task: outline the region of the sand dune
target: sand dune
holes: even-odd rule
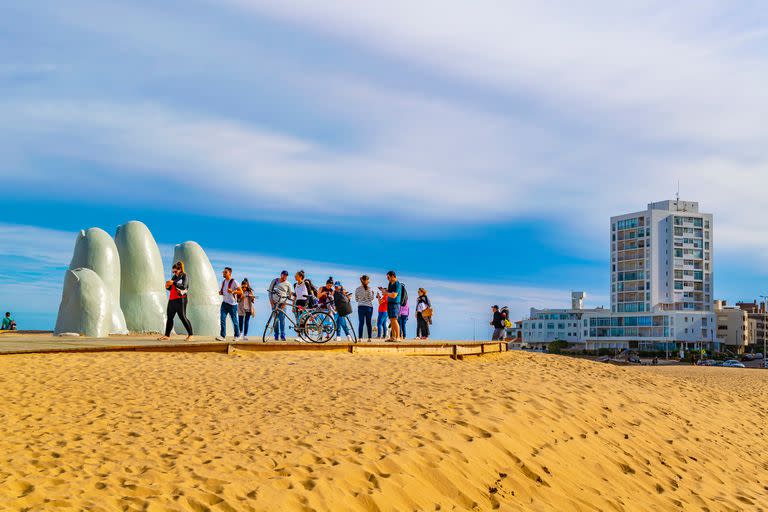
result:
[[[711,510],[768,510],[768,417],[759,398],[768,392],[768,372],[713,368],[623,368],[550,356],[510,353],[456,362],[449,359],[329,354],[106,354],[9,356],[0,358],[0,510],[390,510]]]

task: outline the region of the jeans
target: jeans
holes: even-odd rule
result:
[[[240,331],[237,316],[237,304],[234,305],[222,302],[220,309],[220,337],[226,337],[226,322],[227,316],[231,317],[235,335],[236,338],[240,336]]]
[[[416,337],[422,337],[427,338],[430,334],[429,323],[427,318],[424,318],[421,312],[417,312],[416,316],[417,322],[417,330]]]
[[[408,319],[408,315],[400,315],[399,318],[399,323],[401,331],[401,336],[403,339],[406,338],[406,323]]]
[[[359,320],[358,331],[358,338],[361,339],[363,338],[363,334],[364,326],[366,326],[368,330],[368,338],[370,339],[372,336],[372,324],[373,306],[368,306],[358,305],[358,316]]]
[[[277,318],[274,324],[275,328],[275,339],[279,338],[284,339],[285,337],[285,314],[282,310],[277,313]]]
[[[494,328],[494,329],[492,337],[492,341],[503,340],[504,336],[505,329],[503,328]]]
[[[350,334],[347,318],[346,316],[342,317],[337,313],[334,313],[334,320],[336,324],[336,335],[340,337],[340,331],[343,329],[346,336],[349,336]]]
[[[189,336],[193,335],[192,327],[186,315],[187,299],[186,297],[179,299],[169,300],[167,308],[167,319],[165,333],[166,338],[170,335],[173,325],[174,316],[178,315]]]
[[[239,315],[239,328],[244,337],[248,335],[249,322],[252,314],[248,312],[243,315]]]
[[[387,326],[388,316],[386,311],[382,312],[378,312],[377,323],[378,338],[386,338],[387,334]]]

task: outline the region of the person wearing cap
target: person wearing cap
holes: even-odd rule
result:
[[[348,341],[352,339],[350,334],[347,317],[351,313],[350,294],[344,289],[340,281],[336,281],[334,284],[334,291],[333,295],[334,299],[334,320],[336,324],[336,342],[339,340],[342,328]]]
[[[494,329],[492,337],[492,341],[502,340],[504,335],[504,321],[503,315],[500,311],[498,305],[493,305],[491,309],[493,314],[492,319],[490,323]]]
[[[288,280],[289,274],[287,270],[282,270],[280,277],[273,280],[268,290],[270,302],[272,308],[278,307],[280,310],[278,313],[274,330],[274,337],[276,341],[279,340],[285,341],[285,316],[284,309],[286,304],[293,295],[293,289],[291,284]]]

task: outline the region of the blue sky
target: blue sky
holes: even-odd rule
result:
[[[615,5],[603,2],[418,2],[209,0],[112,2],[30,0],[0,7],[0,175],[6,191],[0,209],[0,309],[12,309],[24,327],[51,327],[76,231],[95,225],[110,231],[130,218],[144,221],[169,254],[173,244],[192,239],[204,245],[217,265],[227,263],[263,278],[292,265],[312,269],[317,278],[368,272],[380,278],[391,267],[406,275],[412,288],[429,282],[443,306],[436,333],[452,337],[470,337],[475,318],[485,318],[489,303],[506,303],[520,317],[532,306],[566,305],[570,289],[586,289],[590,305],[608,304],[608,218],[673,196],[679,179],[682,197],[715,214],[715,294],[732,301],[765,294],[764,188],[768,185],[767,146],[768,14],[763,2],[686,1]]]

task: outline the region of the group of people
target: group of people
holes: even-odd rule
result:
[[[348,292],[341,282],[329,277],[323,286],[318,288],[307,278],[304,271],[300,270],[294,274],[295,281],[293,285],[288,281],[289,271],[282,271],[279,277],[274,279],[269,286],[268,292],[271,307],[278,310],[274,331],[274,340],[286,340],[284,308],[292,301],[298,312],[315,307],[332,314],[336,327],[336,340],[340,340],[343,332],[347,339],[353,339],[350,332],[351,322],[349,318],[353,311],[351,303],[353,299],[357,303],[358,325],[357,335],[360,340],[366,336],[369,341],[374,337],[373,312],[376,304],[378,311],[378,316],[376,328],[377,337],[389,341],[399,341],[406,338],[406,325],[410,312],[409,300],[405,286],[399,282],[394,271],[387,272],[388,287],[379,287],[375,290],[370,284],[370,277],[364,274],[360,278],[360,284],[355,290],[354,294]],[[416,310],[417,325],[416,338],[426,340],[430,334],[429,329],[432,319],[432,305],[425,289],[419,287]]]
[[[231,318],[234,330],[236,341],[247,340],[249,320],[255,313],[254,305],[255,301],[255,295],[246,278],[239,284],[232,276],[232,267],[225,267],[221,274],[223,278],[218,292],[222,299],[220,310],[220,333],[215,340],[224,341],[226,336],[226,326],[227,318]],[[172,276],[166,283],[166,288],[169,292],[169,299],[167,309],[167,318],[164,335],[157,339],[162,340],[169,340],[174,324],[174,318],[178,316],[187,333],[186,340],[191,341],[193,337],[193,328],[186,314],[189,285],[189,278],[185,271],[183,262],[179,261],[172,265]]]
[[[285,270],[271,282],[267,291],[271,307],[279,311],[273,328],[275,340],[286,341],[285,322],[285,308],[291,305],[298,316],[303,311],[317,307],[333,315],[336,326],[336,339],[340,341],[342,330],[347,339],[351,339],[349,318],[353,311],[351,303],[353,299],[357,303],[358,323],[358,338],[363,339],[366,333],[369,341],[374,337],[373,310],[377,305],[378,313],[376,329],[377,337],[389,341],[400,341],[406,338],[406,326],[410,313],[409,299],[406,287],[398,280],[395,271],[389,271],[386,275],[388,283],[375,289],[371,287],[369,275],[362,275],[354,294],[348,293],[341,282],[329,277],[324,286],[317,289],[302,269],[295,273],[293,285],[289,280],[289,272]],[[220,333],[215,340],[224,341],[226,337],[227,318],[231,319],[236,341],[247,341],[250,319],[254,317],[256,296],[247,278],[239,283],[232,277],[232,267],[225,267],[222,272],[222,280],[218,292],[222,299],[220,310]],[[186,314],[189,285],[189,278],[185,272],[183,261],[173,263],[171,277],[165,285],[169,293],[165,331],[160,340],[168,340],[173,329],[174,319],[177,315],[188,334],[185,340],[193,340],[193,328]],[[429,339],[433,313],[432,304],[424,288],[419,288],[416,303],[416,339]]]
[[[2,324],[0,326],[0,330],[16,330],[16,323],[12,317],[10,312],[6,312],[2,320]]]

